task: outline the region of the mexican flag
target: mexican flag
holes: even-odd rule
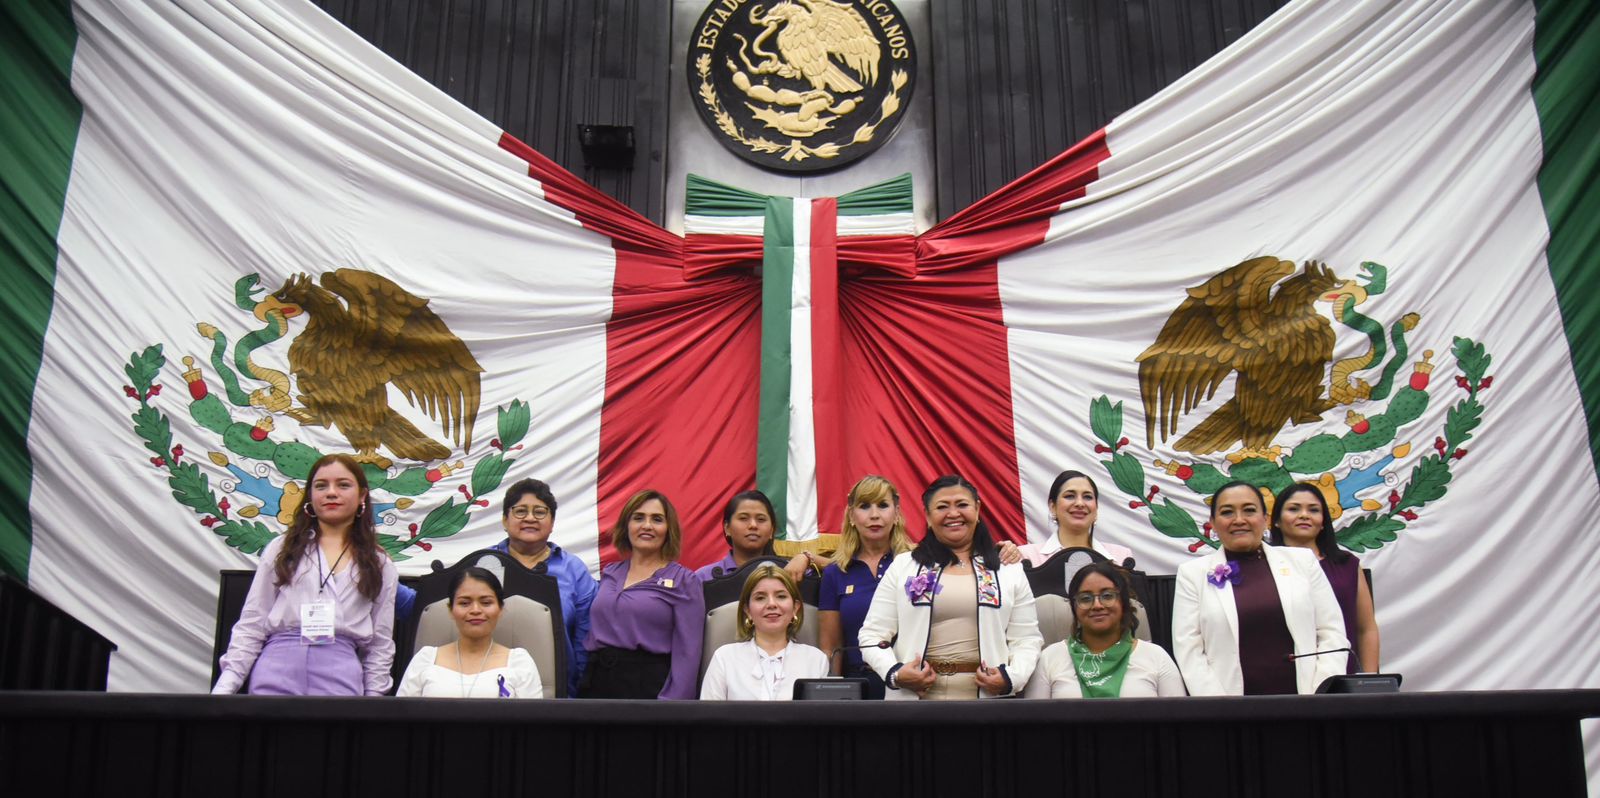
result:
[[[1045,490],[1063,468],[1092,473],[1103,492],[1097,536],[1133,548],[1142,570],[1163,574],[1212,547],[1202,496],[1226,479],[1317,482],[1339,511],[1340,539],[1372,569],[1386,666],[1415,690],[1600,686],[1600,622],[1586,612],[1551,612],[1595,593],[1600,553],[1583,541],[1599,511],[1600,325],[1593,314],[1600,163],[1600,20],[1585,2],[1311,2],[1291,4],[1209,62],[1062,155],[922,234],[849,220],[864,198],[761,198],[711,181],[684,238],[669,234],[608,199],[414,77],[318,11],[293,2],[129,4],[88,0],[0,10],[0,59],[7,71],[0,162],[10,318],[0,391],[13,467],[6,472],[0,548],[7,571],[118,643],[113,689],[199,691],[207,678],[218,568],[247,568],[296,502],[308,457],[339,450],[368,457],[390,554],[411,572],[498,541],[498,491],[523,476],[549,480],[560,502],[555,541],[596,566],[609,549],[605,530],[632,491],[656,486],[680,506],[691,566],[721,556],[720,505],[732,492],[781,479],[786,533],[836,532],[846,489],[865,472],[899,484],[913,530],[922,485],[951,470],[975,481],[993,527],[1016,540],[1052,535]],[[1501,652],[1553,651],[1535,669]],[[319,402],[319,389],[371,404]]]

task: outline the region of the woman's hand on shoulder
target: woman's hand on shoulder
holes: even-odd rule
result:
[[[1015,564],[1021,562],[1023,558],[1020,548],[1014,543],[1008,540],[1003,540],[998,545],[1001,563],[1005,565]]]

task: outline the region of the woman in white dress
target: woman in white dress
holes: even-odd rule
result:
[[[790,700],[796,679],[828,677],[830,666],[828,658],[820,649],[793,640],[803,621],[803,607],[796,583],[786,570],[773,564],[765,564],[753,571],[746,580],[742,590],[737,614],[740,642],[724,645],[715,652],[704,676],[700,696],[701,700]]]
[[[497,577],[485,568],[471,567],[459,571],[452,582],[450,611],[458,631],[457,641],[438,647],[422,647],[408,665],[397,694],[402,697],[493,698],[537,699],[543,697],[542,683],[532,656],[522,648],[510,648],[493,642],[493,633],[504,605],[503,589]]]
[[[1097,562],[1079,569],[1069,584],[1068,595],[1073,599],[1075,626],[1072,637],[1045,647],[1024,696],[1030,698],[1069,698],[1166,697],[1186,695],[1185,686],[1175,661],[1161,646],[1133,638],[1137,622],[1130,603],[1132,596],[1126,574],[1111,562]]]

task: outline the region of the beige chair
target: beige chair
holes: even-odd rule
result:
[[[769,562],[782,566],[788,561],[773,557],[754,560],[731,573],[708,580],[703,585],[706,609],[703,637],[702,659],[699,670],[701,679],[717,648],[730,643],[738,642],[737,610],[740,592],[749,573],[762,563]],[[817,598],[819,581],[814,573],[809,573],[800,585],[801,599],[804,606],[804,613],[801,626],[796,636],[796,641],[815,646],[819,643],[819,630],[817,618]]]
[[[536,663],[545,697],[567,697],[567,664],[564,626],[561,615],[559,586],[555,578],[541,571],[530,571],[500,552],[486,550],[471,554],[450,568],[438,567],[418,583],[416,625],[413,645],[406,654],[407,660],[424,646],[440,646],[455,640],[456,630],[450,614],[448,589],[455,572],[470,566],[485,567],[501,579],[506,595],[505,607],[495,630],[494,640],[502,645],[526,650]]]

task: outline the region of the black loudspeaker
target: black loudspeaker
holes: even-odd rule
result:
[[[1331,676],[1318,686],[1316,694],[1369,694],[1398,693],[1402,679],[1401,674],[1367,673]]]
[[[586,166],[607,169],[632,169],[635,151],[634,132],[632,126],[578,124],[578,135]]]
[[[854,677],[840,678],[797,679],[794,685],[793,700],[864,700],[867,679]]]

